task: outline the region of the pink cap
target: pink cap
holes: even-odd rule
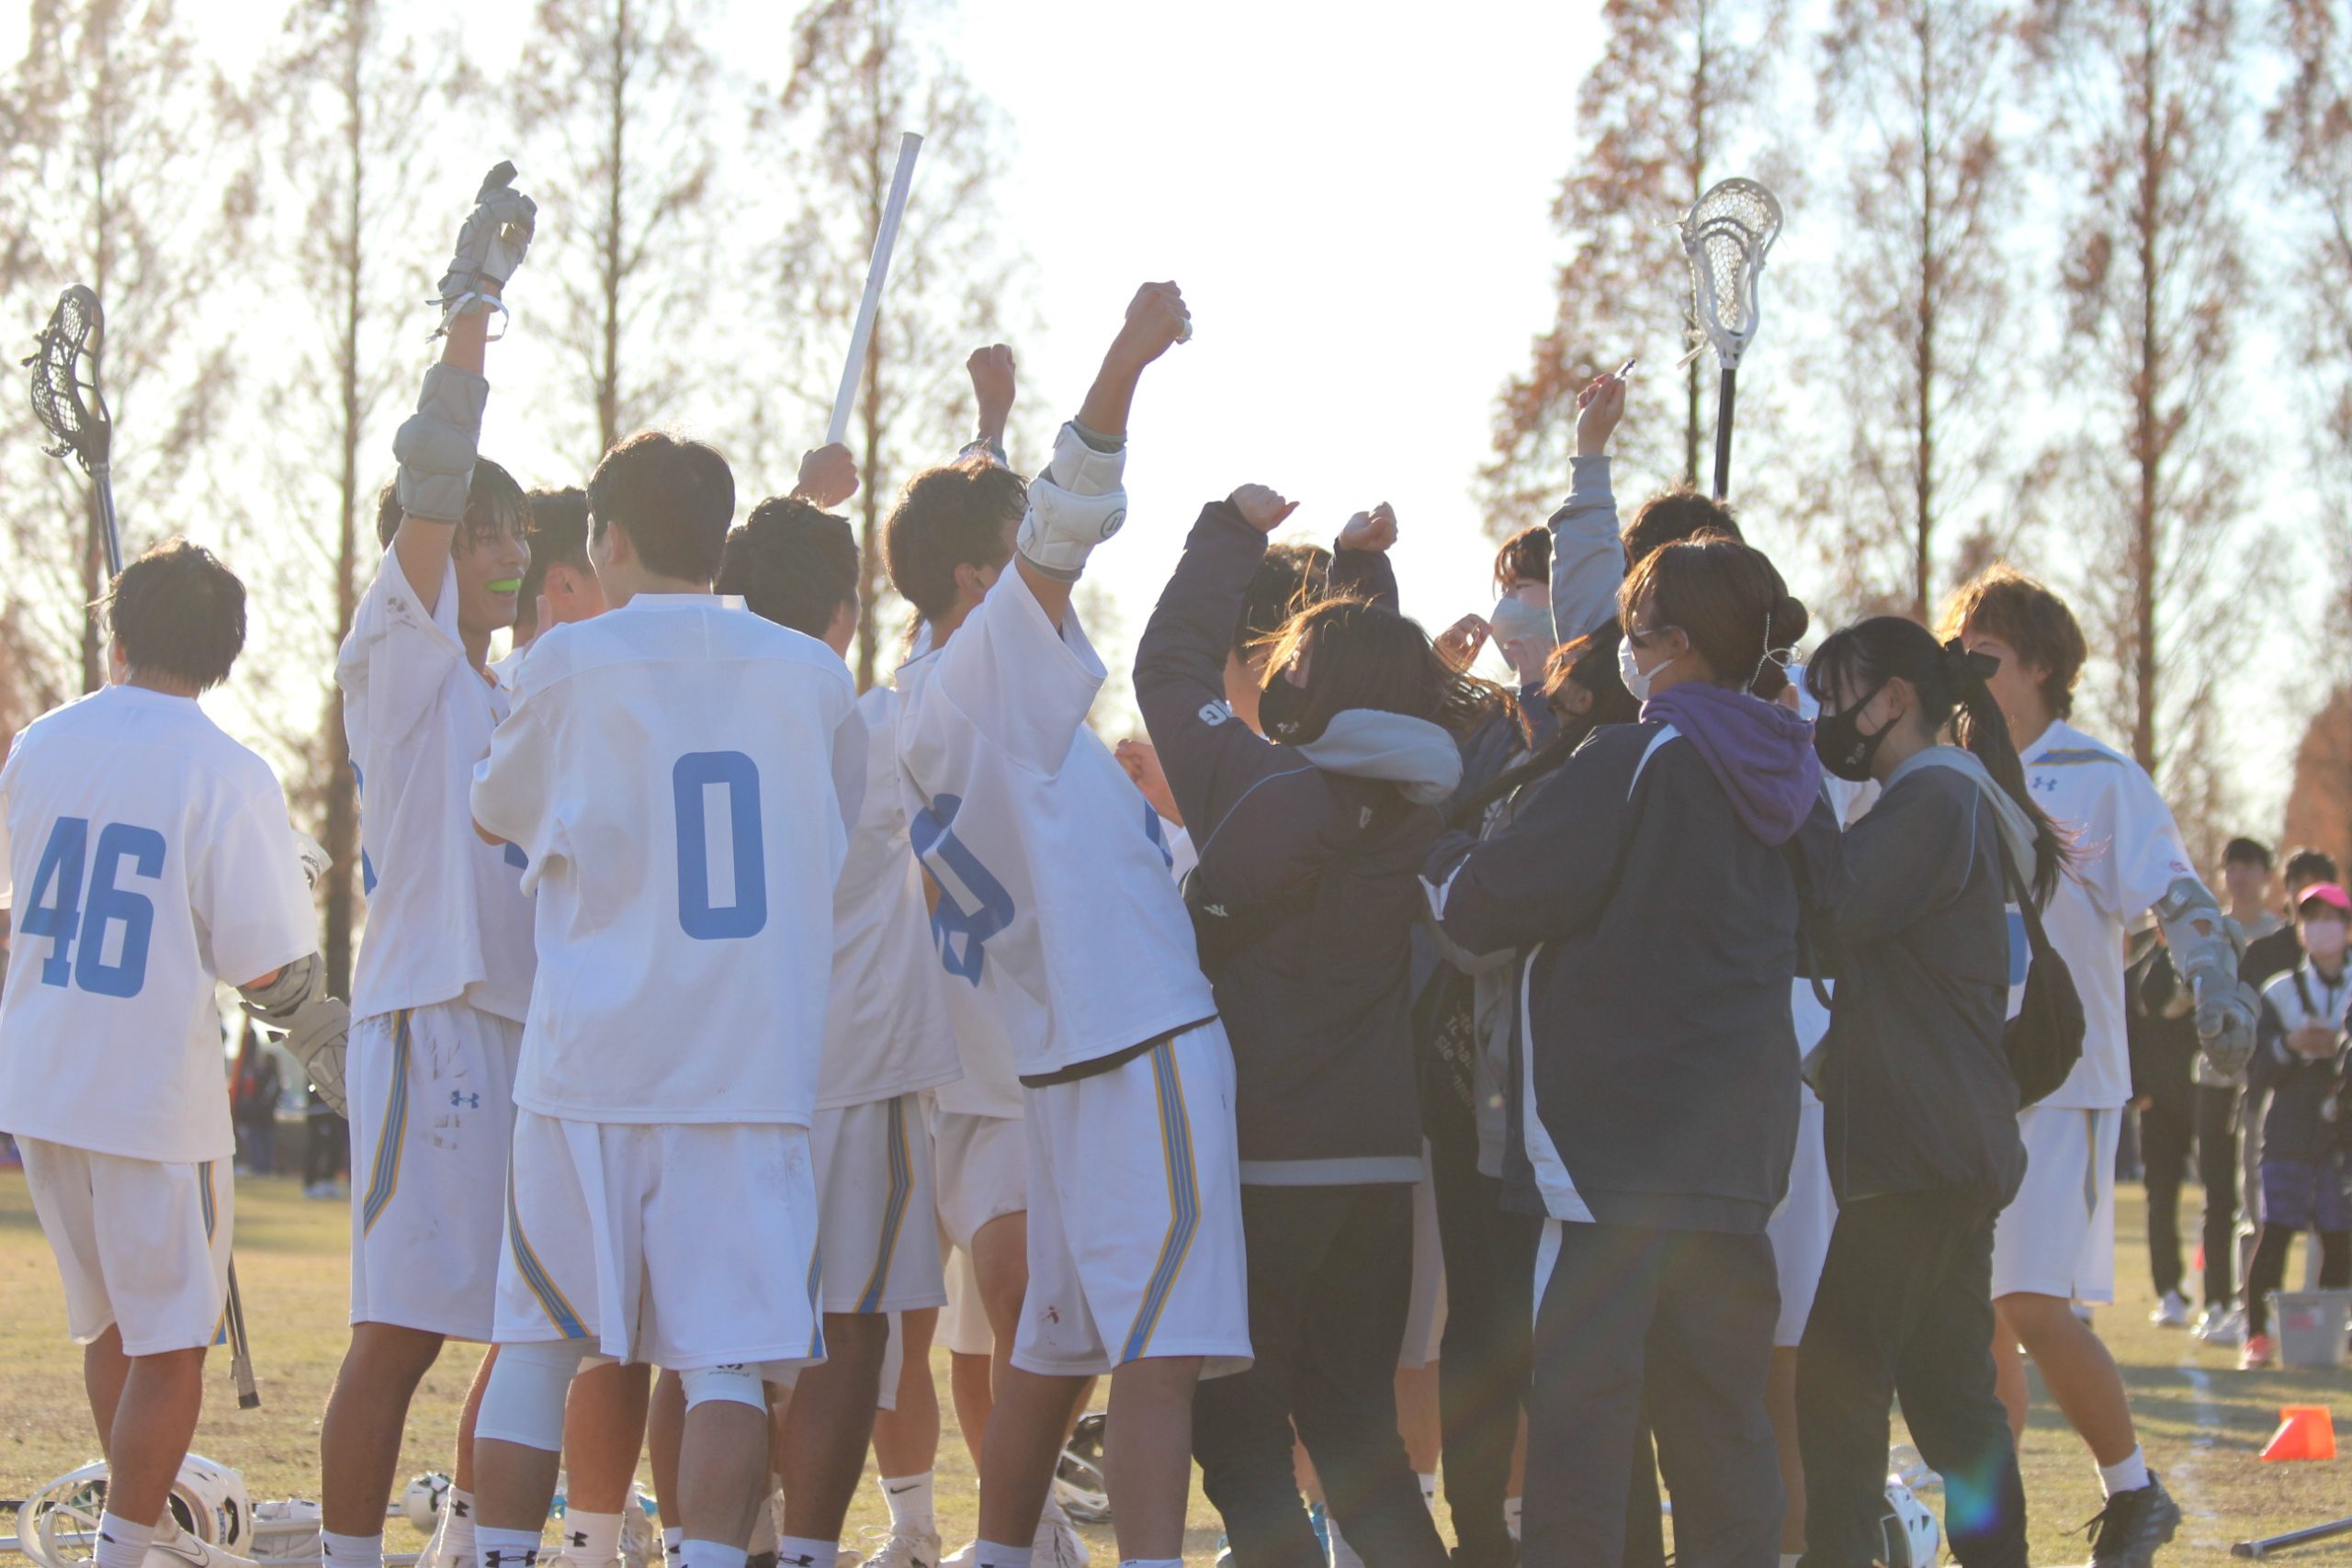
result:
[[[2332,883],[2323,883],[2311,886],[2303,890],[2297,901],[2298,909],[2312,902],[2323,903],[2342,913],[2352,916],[2352,898],[2342,886]]]

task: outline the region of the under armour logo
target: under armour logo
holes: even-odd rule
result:
[[[460,1091],[451,1090],[449,1098],[450,1105],[454,1108],[479,1109],[481,1101],[479,1093],[467,1093]]]

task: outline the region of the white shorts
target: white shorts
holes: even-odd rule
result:
[[[940,1315],[935,1342],[956,1355],[992,1356],[995,1339],[981,1298],[975,1264],[969,1253],[959,1247],[952,1249],[945,1267],[947,1302]]]
[[[1231,1049],[1221,1023],[1213,1020],[1170,1038],[1104,1073],[1024,1091],[1029,1151],[1028,1286],[1012,1359],[1018,1368],[1042,1375],[1093,1375],[1146,1357],[1203,1357],[1204,1378],[1242,1371],[1250,1360]]]
[[[522,1035],[521,1025],[457,1001],[368,1017],[352,1026],[346,1061],[354,1174],[351,1221],[351,1322],[377,1322],[470,1340],[490,1340],[494,1322],[506,1177],[514,1116],[512,1090]]]
[[[2029,1162],[2020,1190],[1996,1223],[1991,1286],[1995,1299],[2015,1293],[2031,1293],[2100,1305],[2114,1301],[2115,1160],[2121,1122],[2120,1109],[2085,1110],[2034,1106],[2019,1111],[2018,1122]]]
[[[1826,1159],[1824,1105],[1810,1089],[1802,1090],[1800,1121],[1786,1196],[1769,1221],[1767,1234],[1773,1250],[1778,1273],[1781,1308],[1773,1340],[1774,1348],[1793,1348],[1800,1346],[1819,1283],[1838,1212]]]
[[[516,1115],[505,1235],[498,1281],[496,1336],[499,1344],[585,1338],[604,1355],[682,1371],[735,1364],[771,1363],[770,1379],[822,1358],[817,1267],[818,1208],[807,1130],[777,1123],[623,1124],[562,1121],[521,1110]]]
[[[941,1229],[953,1247],[968,1251],[973,1236],[991,1220],[1026,1210],[1029,1201],[1027,1143],[1021,1118],[1004,1118],[942,1111],[934,1115],[933,1129],[937,1211]]]
[[[822,1312],[849,1314],[886,1314],[942,1305],[946,1300],[933,1213],[933,1161],[923,1096],[911,1092],[890,1099],[815,1112],[808,1136],[820,1201],[820,1245]]]
[[[1417,1369],[1437,1363],[1447,1314],[1446,1283],[1432,1178],[1429,1171],[1430,1157],[1425,1143],[1422,1159],[1425,1172],[1413,1190],[1413,1273],[1408,1319],[1399,1354],[1399,1368]]]
[[[30,1137],[17,1140],[37,1218],[56,1258],[66,1299],[69,1334],[75,1343],[88,1345],[119,1325],[124,1354],[134,1357],[208,1347],[225,1340],[224,1313],[233,1218],[232,1182],[220,1162],[167,1163],[102,1154]]]

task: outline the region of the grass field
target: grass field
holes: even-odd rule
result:
[[[2231,1542],[2352,1514],[2352,1375],[2343,1371],[2240,1374],[2232,1355],[2204,1348],[2182,1332],[2153,1328],[2137,1189],[2126,1187],[2120,1217],[2120,1304],[2100,1314],[2098,1325],[2126,1371],[2149,1457],[2177,1494],[2188,1517],[2167,1563],[2220,1564]],[[237,1412],[220,1357],[196,1450],[241,1468],[255,1499],[315,1495],[318,1417],[345,1343],[346,1213],[344,1204],[305,1201],[290,1179],[241,1181],[237,1219],[238,1258],[265,1403],[259,1413]],[[0,1172],[0,1496],[13,1497],[91,1457],[95,1449],[51,1259],[36,1224],[20,1172]],[[2081,1562],[2086,1550],[2073,1528],[2098,1510],[2098,1478],[2082,1449],[2055,1411],[2038,1396],[2022,1456],[2037,1562]],[[448,1468],[449,1437],[475,1358],[459,1346],[429,1376],[413,1410],[401,1474]],[[2346,1457],[2329,1463],[2264,1465],[2256,1457],[2286,1403],[2330,1404],[2343,1425]],[[937,1491],[944,1534],[951,1547],[971,1538],[978,1493],[949,1408]],[[1196,1489],[1186,1561],[1210,1562],[1217,1527]],[[847,1538],[887,1518],[871,1485],[861,1493]],[[2291,1559],[2321,1562],[2352,1561],[2352,1545],[2340,1540]],[[1089,1531],[1098,1564],[1116,1562],[1108,1529]],[[406,1527],[394,1525],[389,1545],[401,1551]]]

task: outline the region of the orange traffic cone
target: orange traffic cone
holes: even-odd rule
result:
[[[2281,1424],[2260,1455],[2264,1461],[2327,1461],[2336,1458],[2336,1445],[2330,1409],[2320,1405],[2290,1405],[2281,1409]]]

